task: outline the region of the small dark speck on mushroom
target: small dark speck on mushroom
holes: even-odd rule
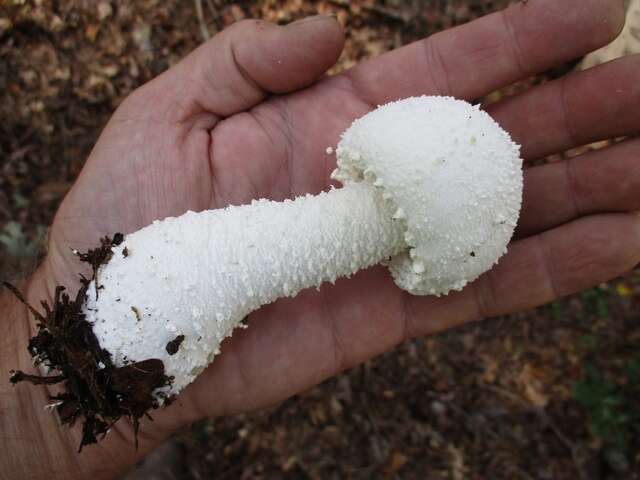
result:
[[[476,255],[474,251],[472,251],[471,253],[470,251],[470,256],[473,257],[477,256]]]
[[[184,335],[178,335],[175,339],[167,343],[166,348],[166,350],[169,355],[173,355],[177,353],[179,349],[182,342],[184,341],[185,337]]]
[[[131,309],[136,317],[137,321],[140,321],[141,319],[141,317],[139,311],[136,307],[132,306]]]
[[[125,258],[129,256],[129,251],[127,247],[125,247],[122,252],[123,256],[124,258],[125,256]]]

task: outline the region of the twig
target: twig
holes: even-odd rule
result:
[[[216,15],[217,13],[216,7],[214,7],[212,0],[207,0],[207,5],[209,9],[211,14]]]
[[[210,36],[209,32],[204,19],[202,4],[202,0],[194,0],[197,17],[198,18],[200,31],[204,41],[208,40]]]
[[[362,7],[364,10],[381,16],[392,21],[403,23],[407,23],[411,20],[411,16],[407,14],[393,9],[387,8],[377,5],[363,5]]]
[[[528,410],[532,410],[533,408],[526,400],[519,395],[499,386],[487,384],[481,384],[480,387],[481,388],[503,396],[523,406]]]
[[[216,31],[218,31],[224,26],[221,17],[221,11],[223,7],[219,4],[219,0],[216,0],[215,3],[211,0],[206,0],[209,13],[216,28]]]
[[[591,477],[584,472],[584,467],[583,469],[584,461],[580,460],[579,447],[570,440],[560,429],[554,422],[550,415],[544,410],[541,409],[537,412],[539,417],[543,422],[555,435],[560,441],[569,451],[574,464],[574,466],[581,480],[587,480]]]

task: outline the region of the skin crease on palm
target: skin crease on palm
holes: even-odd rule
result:
[[[210,40],[170,70],[136,91],[117,109],[94,148],[78,180],[61,205],[50,232],[48,257],[29,283],[28,297],[34,303],[51,296],[55,284],[63,284],[75,291],[80,266],[69,248],[93,248],[99,237],[116,232],[130,233],[160,218],[264,198],[279,200],[328,188],[336,157],[325,154],[352,120],[382,103],[411,95],[438,94],[473,100],[495,89],[592,51],[614,39],[624,22],[623,0],[531,0],[365,62],[341,75],[322,78],[325,71],[336,62],[343,44],[343,32],[332,17],[315,17],[283,28],[253,20],[236,24]],[[497,267],[461,292],[440,298],[410,296],[396,287],[384,268],[378,267],[264,307],[249,317],[250,327],[223,343],[222,354],[169,408],[155,413],[156,422],[143,424],[140,452],[131,453],[131,432],[125,421],[103,444],[88,448],[83,468],[107,475],[134,461],[177,428],[202,417],[249,411],[274,404],[339,372],[388,350],[408,337],[432,333],[486,317],[523,310],[607,280],[628,271],[640,261],[640,179],[640,138],[630,140],[565,161],[526,169],[523,211],[516,237]],[[595,140],[632,134],[640,129],[640,57],[630,57],[552,81],[485,108],[522,145],[525,162]],[[95,460],[105,454],[119,459],[106,467]],[[72,430],[70,444],[77,445],[78,428]]]

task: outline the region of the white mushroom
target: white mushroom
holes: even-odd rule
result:
[[[485,111],[453,98],[422,96],[384,105],[354,122],[343,135],[337,149],[337,167],[332,176],[343,183],[343,188],[280,202],[257,200],[249,204],[167,218],[126,236],[124,242],[113,249],[113,258],[99,270],[100,290],[88,288],[85,312],[102,347],[110,352],[116,365],[153,358],[162,359],[166,373],[175,379],[168,393],[178,393],[202,371],[219,351],[221,342],[255,309],[281,298],[386,261],[398,286],[414,294],[443,294],[460,289],[493,266],[505,251],[519,216],[522,192],[522,174],[519,148]],[[178,336],[184,336],[174,355],[165,346]]]

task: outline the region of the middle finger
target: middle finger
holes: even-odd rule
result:
[[[640,139],[632,139],[616,145],[583,154],[565,161],[525,169],[522,213],[516,232],[516,237],[524,237],[544,231],[585,215],[610,212],[628,212],[640,209]]]
[[[509,97],[486,107],[487,112],[522,146],[522,155],[525,160],[533,160],[577,146],[608,138],[627,135],[640,130],[640,54],[612,61],[585,71],[575,73],[533,88],[523,93]]]

